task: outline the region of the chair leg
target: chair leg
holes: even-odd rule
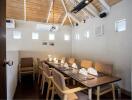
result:
[[[76,83],[74,79],[73,81],[73,85],[76,85]],[[69,81],[69,80],[68,79],[68,81]]]
[[[33,71],[33,81],[35,81],[35,73]]]
[[[115,87],[113,82],[112,84],[112,88],[113,100],[117,99],[115,97]]]
[[[54,100],[54,85],[53,83],[52,89],[51,100]]]
[[[42,77],[41,88],[42,93],[41,91],[42,95],[43,93],[45,83],[45,79],[46,78]]]
[[[40,80],[40,91],[42,89],[43,81],[43,75]]]
[[[38,72],[38,83],[39,85],[40,77],[40,72]]]
[[[121,88],[119,86],[117,90],[118,90],[118,98],[121,99]]]
[[[98,85],[97,90],[97,100],[100,100],[100,87]]]
[[[21,73],[19,73],[19,81],[21,84]]]
[[[63,100],[67,100],[67,95],[65,93]]]
[[[47,91],[46,100],[48,100],[50,90],[51,84],[51,80],[49,80],[48,83],[48,87]]]

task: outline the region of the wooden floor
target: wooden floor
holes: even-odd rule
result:
[[[40,92],[39,85],[35,81],[33,82],[32,78],[29,74],[28,76],[24,76],[23,75],[21,84],[19,83],[18,83],[14,97],[14,100],[26,100],[24,99],[29,100],[29,99],[32,100],[45,100],[47,87],[47,84],[45,84],[45,87],[43,95],[41,95],[41,90]],[[108,94],[101,96],[101,100],[112,100],[112,93],[108,93]],[[78,93],[77,95],[81,96],[80,97],[80,99],[78,100],[87,100],[87,95],[83,93]],[[131,100],[131,98],[127,96],[122,94],[122,95],[121,99],[115,99],[118,100]],[[54,100],[60,100],[59,96],[55,95],[55,96]],[[93,95],[94,100],[96,100],[96,96]]]

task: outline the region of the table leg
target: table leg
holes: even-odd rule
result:
[[[88,100],[92,100],[92,88],[91,88],[89,89],[88,90]]]

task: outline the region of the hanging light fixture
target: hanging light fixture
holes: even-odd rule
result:
[[[52,15],[53,19],[53,24],[50,30],[52,32],[53,32],[57,29],[56,28],[54,24],[54,6],[55,0],[53,0],[53,8],[52,12],[53,16]]]

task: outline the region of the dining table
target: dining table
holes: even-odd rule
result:
[[[46,61],[44,61],[45,63],[49,65],[49,67],[55,68],[57,70],[63,74],[69,77],[78,82],[84,86],[87,87],[88,91],[88,100],[92,100],[92,89],[96,87],[106,85],[108,84],[117,82],[121,80],[121,78],[115,76],[111,76],[104,74],[101,73],[97,76],[90,74],[87,75],[87,76],[80,73],[79,74],[79,69],[70,67],[68,68],[64,67],[64,65],[59,63],[55,64],[57,63]]]

